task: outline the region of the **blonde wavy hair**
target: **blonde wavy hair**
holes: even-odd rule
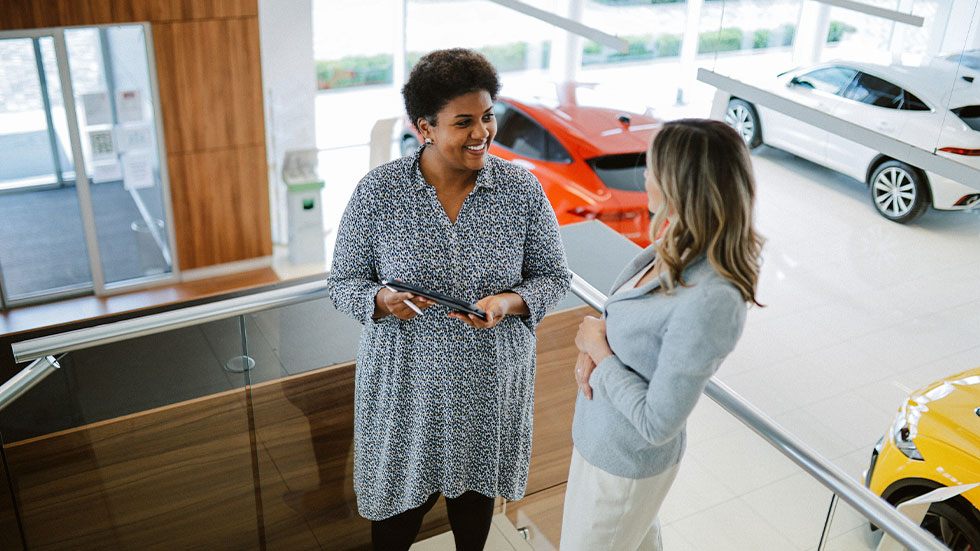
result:
[[[735,285],[745,301],[760,305],[755,297],[759,274],[763,240],[753,227],[753,210],[755,183],[748,150],[742,138],[730,127],[719,121],[703,119],[683,119],[665,123],[652,141],[647,154],[648,172],[664,197],[650,224],[652,241],[663,264],[662,283],[667,292],[671,292],[675,284],[684,285],[682,278],[685,268],[703,254],[718,273]],[[657,240],[656,231],[665,225],[671,205],[677,214]]]

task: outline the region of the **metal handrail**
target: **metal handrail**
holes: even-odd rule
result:
[[[3,409],[38,383],[54,371],[61,368],[54,356],[49,356],[38,358],[27,367],[19,372],[13,377],[0,386],[0,410]]]
[[[16,362],[22,362],[57,354],[74,351],[222,319],[325,297],[327,293],[327,280],[310,282],[215,302],[136,318],[18,342],[11,345]]]
[[[950,551],[931,534],[914,523],[886,501],[852,479],[846,473],[788,431],[729,387],[715,377],[711,377],[704,391],[707,396],[793,461],[829,489],[909,549],[920,551]],[[602,312],[607,297],[577,276],[573,275],[571,289],[573,293],[598,312]]]

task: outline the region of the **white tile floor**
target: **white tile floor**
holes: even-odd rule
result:
[[[858,480],[874,446],[907,392],[939,378],[980,365],[980,213],[950,213],[931,211],[909,227],[893,224],[879,217],[870,205],[864,185],[778,150],[763,147],[752,154],[758,182],[758,226],[767,239],[759,296],[767,308],[751,310],[741,342],[717,374],[719,378]],[[662,510],[665,549],[816,550],[831,494],[708,399],[703,399],[691,417],[689,447],[679,476]],[[843,551],[874,549],[877,543],[863,517],[842,503],[837,510],[828,549]]]

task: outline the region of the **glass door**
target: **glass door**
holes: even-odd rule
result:
[[[89,292],[93,285],[71,143],[53,35],[0,39],[0,222],[0,288],[8,305],[40,298]]]
[[[176,278],[170,204],[149,25],[130,25],[20,31],[0,33],[0,221],[0,288],[3,307],[91,292],[101,295]]]
[[[91,190],[92,205],[102,270],[106,287],[113,288],[129,282],[168,275],[173,269],[165,210],[153,88],[151,84],[144,27],[139,24],[108,27],[65,29],[65,38],[82,149]]]

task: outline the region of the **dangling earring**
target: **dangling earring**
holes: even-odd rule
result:
[[[424,141],[424,143],[428,145],[433,144],[433,142],[431,138],[426,137]]]

